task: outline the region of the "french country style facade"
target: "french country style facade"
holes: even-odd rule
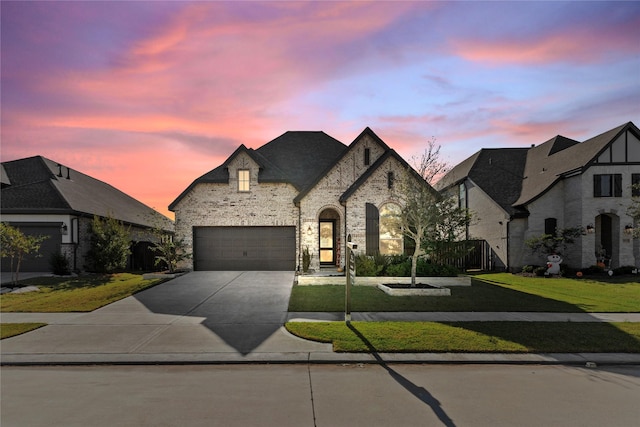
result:
[[[301,270],[305,252],[310,255],[310,268],[316,270],[322,267],[339,268],[345,265],[345,247],[349,238],[362,252],[395,254],[404,251],[401,233],[386,221],[399,207],[394,191],[394,181],[409,168],[408,164],[370,129],[366,129],[348,146],[322,132],[288,132],[255,150],[242,145],[221,165],[195,180],[168,208],[175,213],[176,238],[183,238],[193,257],[183,267],[199,270]]]

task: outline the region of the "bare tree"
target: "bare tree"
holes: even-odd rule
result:
[[[415,243],[414,252],[411,256],[411,284],[413,288],[416,283],[417,262],[420,257],[427,255],[427,249],[431,251],[440,248],[460,234],[459,230],[466,227],[471,220],[471,216],[466,209],[458,207],[449,200],[445,200],[431,185],[450,169],[449,165],[440,159],[440,146],[436,144],[435,139],[431,139],[420,157],[411,159],[413,167],[408,167],[399,181],[397,196],[402,205],[402,210],[398,219],[404,235]]]

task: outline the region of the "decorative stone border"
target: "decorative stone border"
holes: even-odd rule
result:
[[[377,287],[381,290],[387,294],[391,296],[451,296],[451,290],[447,288],[444,288],[429,284],[435,288],[392,288],[378,283]]]
[[[458,276],[456,277],[416,277],[416,283],[427,283],[430,285],[440,287],[463,286],[471,286],[471,276]],[[297,284],[302,286],[311,285],[346,285],[346,280],[345,276],[311,276],[301,275],[297,277]],[[412,281],[410,277],[356,277],[356,285],[371,286],[377,286],[381,283],[400,284],[408,284]]]

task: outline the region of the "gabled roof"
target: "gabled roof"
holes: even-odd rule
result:
[[[376,160],[340,197],[339,200],[342,203],[347,201],[349,197],[355,193],[370,177],[377,170],[390,158],[396,159],[403,167],[403,168],[407,170],[420,182],[432,189],[434,194],[438,194],[436,190],[431,187],[407,162],[392,149],[388,149],[385,153]]]
[[[328,167],[334,163],[336,158],[345,150],[346,146],[341,142],[321,131],[289,131],[255,150],[248,148],[242,145],[221,165],[198,178],[169,205],[169,210],[174,210],[177,203],[199,183],[229,183],[228,164],[239,154],[243,152],[249,155],[260,167],[258,182],[274,182],[289,183],[299,190],[304,188],[314,181]]]
[[[156,211],[108,184],[41,156],[27,158],[1,163],[12,185],[2,188],[0,207],[3,214],[61,214],[111,216],[126,223],[149,227],[160,225],[168,230],[173,228],[170,220]]]
[[[12,185],[11,184],[10,180],[3,165],[0,165],[0,185],[3,189],[6,186]]]
[[[526,214],[522,209],[514,208],[513,203],[519,198],[522,185],[523,176],[527,155],[529,148],[500,148],[496,149],[482,149],[456,166],[450,171],[436,184],[436,188],[441,191],[457,185],[468,178],[510,215],[515,216]]]
[[[520,197],[514,202],[514,206],[520,206],[531,202],[541,196],[568,173],[577,172],[582,172],[594,162],[602,151],[621,134],[629,129],[633,129],[638,134],[638,129],[631,121],[580,143],[558,136],[536,147],[529,149],[524,174],[524,178]],[[565,148],[558,150],[559,144]]]
[[[309,182],[302,191],[298,194],[294,200],[294,203],[297,204],[316,186],[321,179],[329,173],[331,169],[335,167],[338,163],[354,149],[356,145],[355,143],[365,136],[369,136],[384,149],[385,153],[390,150],[389,146],[381,139],[367,126],[353,141],[349,146],[344,149],[339,156],[338,156],[330,163],[326,167],[322,172],[316,175],[315,179]]]

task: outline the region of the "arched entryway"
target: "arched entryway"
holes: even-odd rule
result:
[[[601,214],[596,217],[596,223],[595,227],[596,231],[595,246],[595,250],[597,262],[603,262],[607,268],[615,268],[619,266],[620,235],[619,237],[620,218],[614,214]]]
[[[337,266],[340,260],[340,215],[334,208],[327,208],[322,210],[319,216],[319,258],[321,266]]]

